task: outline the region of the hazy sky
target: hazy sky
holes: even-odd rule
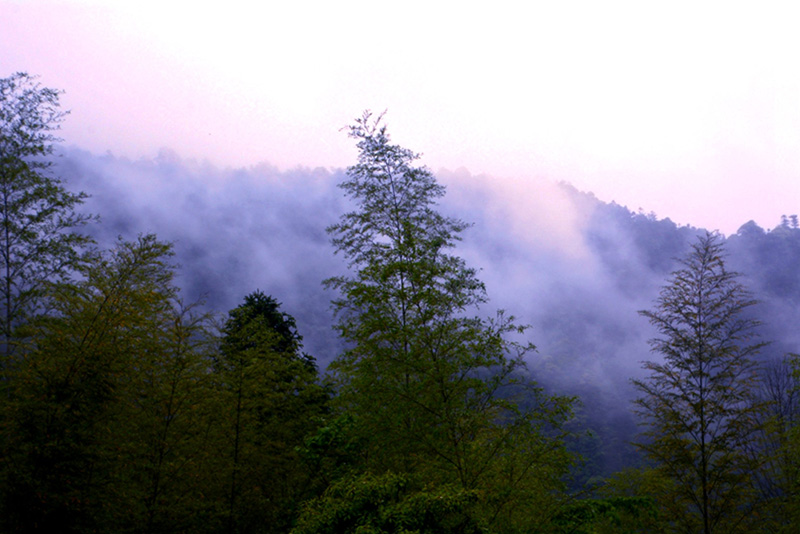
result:
[[[61,134],[70,145],[131,158],[152,157],[163,147],[218,166],[248,166],[267,161],[283,169],[299,166],[343,167],[354,162],[355,150],[341,129],[364,109],[387,110],[391,132],[396,142],[425,154],[423,162],[434,170],[464,168],[493,180],[566,180],[598,197],[689,224],[731,233],[750,218],[771,229],[783,214],[800,213],[800,34],[795,27],[799,10],[790,3],[678,2],[566,2],[487,2],[473,8],[469,2],[227,1],[0,1],[0,77],[21,70],[40,75],[42,84],[66,90],[62,103],[72,111]]]

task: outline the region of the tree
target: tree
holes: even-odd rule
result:
[[[305,504],[305,512],[291,534],[333,534],[357,532],[380,534],[400,533],[441,534],[481,534],[487,532],[471,513],[478,500],[478,492],[450,485],[433,488],[419,487],[413,477],[389,473],[378,476],[363,473],[352,477],[346,477],[333,483],[321,497]]]
[[[296,449],[303,444],[304,439],[314,428],[327,407],[328,394],[318,382],[317,368],[313,358],[301,352],[302,338],[297,331],[294,318],[280,309],[280,304],[273,298],[257,291],[245,297],[243,304],[231,311],[223,329],[216,369],[225,399],[229,439],[223,450],[228,461],[224,469],[226,475],[224,497],[228,532],[286,532],[310,482],[309,474]]]
[[[655,465],[655,473],[664,479],[664,494],[657,500],[667,507],[670,520],[689,531],[716,532],[733,532],[746,529],[743,524],[753,508],[753,478],[758,463],[750,453],[758,433],[760,406],[756,399],[757,377],[753,358],[763,345],[754,341],[757,322],[745,313],[755,303],[742,285],[737,282],[737,274],[726,270],[720,235],[707,233],[699,238],[661,293],[654,310],[640,312],[656,329],[661,336],[650,341],[653,351],[663,356],[663,361],[643,363],[650,376],[633,382],[641,395],[634,403],[647,428],[638,446]]]
[[[435,203],[445,192],[428,169],[412,165],[419,155],[391,143],[385,126],[367,112],[348,129],[360,152],[357,164],[349,168],[341,187],[357,207],[328,229],[335,247],[348,260],[354,275],[331,278],[326,283],[341,294],[334,302],[339,332],[350,348],[329,366],[337,388],[339,409],[353,415],[364,447],[365,467],[377,473],[392,472],[419,476],[433,484],[457,484],[465,490],[487,489],[486,498],[479,507],[486,516],[497,522],[511,511],[511,502],[533,506],[558,486],[558,476],[569,463],[561,442],[547,435],[569,415],[569,401],[546,396],[526,381],[523,355],[533,348],[530,344],[518,343],[507,338],[525,331],[501,313],[492,321],[468,314],[486,300],[484,286],[462,259],[449,253],[467,224],[438,213]],[[523,409],[516,396],[526,395],[532,406]]]
[[[135,363],[131,361],[122,378],[115,418],[107,436],[119,461],[111,462],[110,487],[104,499],[106,507],[117,512],[104,520],[110,530],[153,533],[183,531],[203,531],[217,515],[207,496],[211,474],[221,466],[218,459],[220,436],[224,430],[218,409],[220,405],[208,370],[215,341],[206,317],[175,301],[158,313],[148,316],[149,323],[141,325],[142,336],[135,351]],[[152,312],[155,298],[141,311]]]
[[[767,505],[766,510],[759,515],[765,532],[793,532],[800,519],[800,453],[798,434],[800,427],[800,379],[797,356],[790,353],[783,358],[769,362],[761,370],[762,379],[759,398],[766,404],[767,408],[764,413],[762,437],[758,444],[760,453],[764,459],[760,475],[758,479],[761,498]]]
[[[3,471],[3,517],[9,531],[93,531],[98,524],[146,523],[138,512],[153,484],[152,462],[139,461],[154,443],[140,430],[165,423],[160,413],[149,414],[147,408],[159,401],[157,389],[166,389],[160,368],[177,366],[184,356],[162,345],[170,329],[179,330],[171,301],[175,294],[169,262],[170,246],[157,241],[154,236],[144,236],[133,242],[120,242],[117,247],[81,268],[81,280],[53,288],[53,312],[35,326],[26,358],[16,365],[9,388],[14,392],[8,407],[8,427],[4,428]]]
[[[81,248],[90,242],[89,238],[75,231],[92,218],[75,212],[75,208],[83,202],[87,195],[67,191],[59,180],[48,173],[53,162],[49,158],[58,138],[54,135],[66,113],[59,110],[59,91],[41,87],[29,74],[18,73],[0,80],[0,349],[4,357],[2,363],[4,370],[22,335],[17,329],[45,309],[46,284],[65,280],[81,260]]]

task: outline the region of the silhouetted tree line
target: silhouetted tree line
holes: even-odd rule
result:
[[[647,265],[664,272],[665,282],[652,308],[641,312],[656,332],[645,376],[632,382],[638,394],[633,407],[642,426],[634,455],[621,456],[614,474],[595,467],[612,446],[590,433],[599,406],[542,389],[526,366],[526,327],[501,310],[488,319],[477,311],[488,299],[475,270],[452,252],[468,224],[440,213],[436,205],[446,192],[427,168],[414,165],[419,155],[392,143],[382,119],[366,112],[348,130],[360,153],[340,186],[353,208],[328,229],[334,249],[348,263],[348,274],[327,279],[343,351],[321,375],[313,357],[305,353],[296,322],[274,298],[256,290],[221,318],[180,299],[171,245],[147,234],[102,250],[82,230],[95,219],[78,213],[85,195],[72,193],[51,172],[50,161],[60,120],[59,94],[22,73],[0,80],[0,430],[0,527],[6,532],[170,532],[419,533],[795,532],[800,518],[798,498],[800,361],[790,353],[769,359],[754,301],[741,276],[728,268],[728,251],[754,250],[781,260],[745,280],[770,297],[800,296],[797,273],[787,266],[800,252],[797,216],[784,217],[779,227],[767,233],[750,222],[728,240],[611,206],[604,216],[628,218]],[[625,270],[626,262],[598,227],[591,240],[611,264]],[[624,290],[637,291],[636,276],[628,276]],[[664,250],[681,261],[664,260]]]

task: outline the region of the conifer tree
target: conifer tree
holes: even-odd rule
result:
[[[654,309],[640,312],[657,330],[660,336],[650,341],[653,351],[664,359],[643,363],[650,376],[633,382],[641,395],[634,403],[647,428],[638,445],[655,465],[655,473],[665,481],[662,487],[667,488],[657,501],[667,507],[669,520],[687,531],[706,533],[746,531],[745,521],[754,506],[753,480],[758,461],[751,454],[758,430],[760,406],[756,399],[757,378],[754,357],[762,345],[754,340],[757,322],[747,314],[754,301],[737,279],[738,275],[725,269],[723,244],[718,234],[707,233],[699,239],[662,291]]]
[[[327,409],[328,393],[319,383],[315,359],[302,352],[302,338],[297,331],[294,317],[280,310],[280,304],[272,297],[257,291],[246,296],[243,303],[231,311],[223,327],[219,354],[216,360],[216,373],[223,390],[226,441],[220,452],[224,457],[223,473],[225,521],[229,532],[287,532],[310,481],[309,475],[296,450],[308,433],[314,430],[319,416]]]

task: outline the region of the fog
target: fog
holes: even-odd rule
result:
[[[480,272],[490,300],[477,313],[491,316],[500,308],[530,326],[526,340],[534,343],[538,351],[528,356],[528,366],[536,378],[550,390],[580,396],[596,425],[635,432],[629,404],[633,394],[629,379],[641,376],[641,361],[659,357],[650,353],[647,341],[656,334],[637,311],[652,308],[661,288],[700,230],[602,201],[565,183],[554,183],[539,177],[497,178],[459,170],[435,173],[448,190],[439,207],[443,213],[472,223],[455,251]],[[69,148],[59,157],[55,171],[70,188],[91,194],[83,209],[102,218],[90,231],[100,244],[109,247],[118,236],[132,238],[141,233],[155,233],[163,240],[173,242],[180,267],[177,281],[185,301],[205,300],[206,309],[223,314],[241,303],[244,296],[258,289],[275,297],[296,320],[307,352],[316,357],[323,370],[343,347],[332,329],[331,299],[336,296],[322,287],[322,280],[347,271],[342,256],[335,255],[325,230],[350,206],[337,186],[346,171],[300,167],[284,172],[266,163],[250,168],[222,169],[163,150],[155,158],[136,161]],[[765,268],[764,247],[756,249],[738,234],[729,239],[734,256],[730,264],[740,269],[762,303],[757,311],[773,344],[765,353],[772,358],[797,349],[799,283],[787,294],[785,281],[775,288],[776,275]],[[755,236],[779,236],[754,227]],[[800,241],[796,239],[794,253],[800,260]]]

